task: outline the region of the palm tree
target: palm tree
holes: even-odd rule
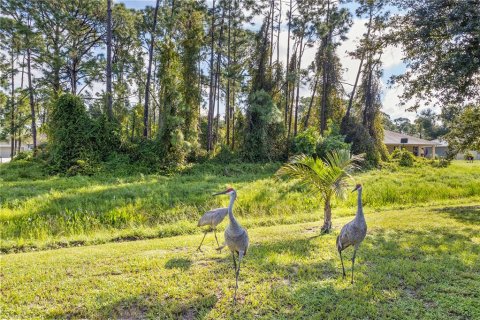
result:
[[[287,176],[293,179],[300,180],[300,183],[305,185],[316,191],[318,191],[324,203],[324,224],[322,227],[322,233],[328,233],[331,229],[332,225],[331,218],[331,200],[333,196],[340,198],[345,198],[347,186],[347,179],[352,177],[350,175],[354,170],[359,168],[359,164],[363,159],[363,155],[351,156],[349,150],[340,150],[327,153],[324,159],[305,155],[294,156],[290,161],[279,169],[276,174],[279,177]]]

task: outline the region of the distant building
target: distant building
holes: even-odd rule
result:
[[[403,148],[411,152],[416,156],[431,158],[433,154],[438,157],[443,158],[447,157],[448,147],[448,143],[445,141],[440,139],[432,140],[427,140],[408,135],[387,130],[384,130],[384,142],[390,154],[396,149]],[[476,160],[480,160],[480,152],[476,151],[470,151]],[[464,153],[458,153],[455,158],[458,160],[464,160]]]
[[[437,143],[433,141],[426,140],[412,136],[408,135],[387,130],[384,130],[384,142],[390,154],[396,149],[403,148],[411,152],[416,156],[427,157],[431,158],[436,151]]]

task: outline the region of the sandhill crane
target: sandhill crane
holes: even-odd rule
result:
[[[218,248],[219,251],[226,245],[230,250],[232,254],[235,271],[236,279],[236,283],[234,296],[233,301],[235,305],[236,301],[236,295],[238,287],[238,280],[240,269],[241,262],[244,256],[246,255],[249,244],[249,239],[247,231],[238,223],[233,214],[232,210],[234,202],[236,198],[236,191],[231,188],[218,194],[230,194],[230,203],[228,209],[228,213],[230,222],[224,233],[225,239],[225,244]],[[238,254],[238,267],[235,257],[235,253]]]
[[[337,249],[339,253],[341,260],[343,273],[343,277],[345,280],[346,276],[342,255],[342,251],[348,247],[352,245],[354,246],[354,251],[352,259],[352,273],[351,282],[353,285],[353,279],[355,258],[357,250],[359,246],[364,239],[366,235],[367,229],[365,218],[363,213],[362,200],[362,188],[361,184],[357,184],[355,189],[351,192],[358,191],[357,210],[356,215],[354,219],[348,223],[342,228],[340,233],[337,238],[336,243]]]
[[[213,230],[217,244],[220,247],[216,233],[216,229],[217,225],[221,223],[224,219],[228,213],[228,211],[233,205],[232,200],[228,208],[217,208],[207,212],[199,219],[197,226],[209,226],[210,228],[205,231],[204,235],[200,244],[197,249],[197,251],[201,251],[201,247],[206,235],[209,231]],[[214,196],[226,193],[227,192],[233,190],[231,187],[224,192],[214,194]]]

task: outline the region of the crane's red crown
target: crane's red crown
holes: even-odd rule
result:
[[[225,191],[228,192],[234,191],[234,189],[233,188],[229,188]]]

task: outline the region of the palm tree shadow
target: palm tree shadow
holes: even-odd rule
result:
[[[192,265],[192,260],[188,258],[172,258],[165,263],[165,268],[168,269],[179,269],[183,271],[185,271],[189,269]]]

